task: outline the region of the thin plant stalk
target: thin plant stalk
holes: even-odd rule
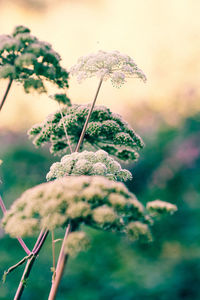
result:
[[[98,96],[99,92],[100,89],[103,81],[103,77],[101,77],[96,93],[90,109],[88,114],[83,128],[80,136],[79,140],[75,149],[75,152],[79,152],[80,148],[84,138],[87,127],[92,113]]]
[[[56,269],[55,254],[55,241],[54,243],[55,238],[54,234],[54,230],[51,231],[52,243],[52,269],[53,273],[52,277],[52,281],[54,281],[56,273],[55,267]]]
[[[26,245],[22,238],[18,237],[17,239],[20,244],[26,253],[29,255],[31,252],[27,246]]]
[[[0,195],[0,206],[3,213],[4,215],[6,212],[6,208],[2,198],[1,197]]]
[[[14,300],[18,300],[22,298],[21,297],[25,287],[35,260],[41,249],[47,237],[49,231],[46,230],[42,236],[41,233],[33,249],[32,253],[33,255],[29,258],[27,262],[19,285],[15,295]]]
[[[60,265],[59,270],[56,274],[55,280],[51,290],[50,293],[48,300],[54,300],[56,296],[59,285],[65,268],[67,262],[68,256],[69,255],[64,255],[63,257],[62,255],[62,260]]]
[[[2,279],[3,283],[5,283],[6,278],[8,274],[14,271],[17,267],[21,265],[33,255],[31,252],[30,255],[26,256],[17,263],[9,268],[8,270],[4,272]]]
[[[33,248],[31,253],[29,255],[23,274],[14,299],[20,299],[22,295],[27,281],[31,270],[32,268],[37,255],[41,249],[42,246],[48,234],[48,231],[41,230],[41,231]]]
[[[36,255],[41,248],[44,243],[49,232],[50,231],[46,230],[36,246],[34,248],[36,249],[32,252]]]
[[[54,300],[56,296],[59,285],[65,268],[67,261],[68,255],[64,253],[64,246],[67,239],[68,235],[70,231],[70,226],[69,224],[66,230],[65,235],[60,252],[58,261],[56,269],[56,275],[55,280],[52,284],[48,300]],[[81,146],[84,138],[87,127],[97,99],[103,80],[103,77],[101,77],[95,96],[88,114],[84,125],[78,142],[76,148],[75,147],[75,152],[79,152]]]
[[[40,233],[34,246],[32,252],[34,252],[38,246],[43,236],[44,232],[43,228]]]
[[[10,78],[9,81],[8,85],[4,94],[4,95],[0,104],[0,112],[5,102],[10,89],[13,81],[14,80]]]
[[[26,266],[19,285],[17,291],[15,295],[14,300],[18,300],[21,299],[22,294],[26,285],[27,280],[32,267],[34,262],[36,258],[34,255],[32,256],[30,256],[32,257],[28,259]]]
[[[17,239],[20,244],[26,253],[29,255],[31,252],[26,245],[22,238],[18,237]],[[0,195],[0,206],[3,213],[4,215],[6,212],[7,211],[3,201]]]
[[[63,241],[60,252],[57,264],[56,271],[56,275],[54,281],[52,282],[52,286],[50,292],[48,300],[54,300],[56,296],[60,281],[61,280],[64,269],[65,266],[67,261],[67,257],[64,252],[64,249],[65,243],[67,239],[68,235],[70,231],[70,224],[68,224]]]

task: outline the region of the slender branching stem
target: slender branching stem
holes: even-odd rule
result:
[[[61,107],[60,102],[59,104],[59,108],[61,116],[61,118],[63,126],[67,141],[71,154],[73,151],[71,145],[69,136],[68,135],[66,127],[64,122],[64,118]]]
[[[20,244],[26,253],[29,255],[31,252],[27,246],[26,245],[22,238],[18,237],[17,239]]]
[[[22,239],[23,238],[18,237],[17,239],[20,244],[26,253],[29,255],[31,252],[28,248],[25,243]],[[5,214],[7,210],[6,209],[5,205],[1,196],[0,197],[0,206],[3,213],[4,214]]]
[[[35,251],[39,244],[42,238],[44,233],[44,229],[42,229],[40,233],[34,246],[32,252],[36,252]]]
[[[28,259],[28,260],[25,268],[19,285],[17,291],[15,295],[14,300],[18,300],[21,299],[22,294],[26,285],[27,281],[28,278],[34,262],[36,258],[36,256],[34,255],[32,256]]]
[[[41,230],[41,231],[36,242],[32,251],[33,252],[30,252],[28,256],[24,257],[17,265],[16,263],[16,268],[19,264],[20,265],[28,259],[32,257],[33,255],[37,255],[38,251],[40,250],[42,245],[43,245],[44,241],[45,240],[48,233],[48,231]],[[12,267],[9,269],[10,270]]]
[[[47,237],[48,233],[47,229],[43,234],[42,236],[41,233],[39,237],[38,238],[37,243],[36,241],[37,246],[35,245],[33,249],[35,249],[36,250],[32,251],[32,255],[28,260],[25,268],[17,290],[15,295],[14,300],[18,300],[22,298],[21,297],[25,287],[35,260],[41,249]]]
[[[69,224],[66,230],[59,256],[58,263],[57,261],[56,274],[55,279],[52,285],[48,300],[54,300],[56,296],[59,285],[60,282],[66,265],[68,256],[64,251],[64,246],[66,242],[67,237],[70,231],[70,224]],[[79,140],[75,149],[75,152],[79,152],[81,146],[83,141],[88,124],[95,105],[103,80],[103,77],[101,77],[95,96],[91,106],[84,125],[80,136]]]
[[[90,109],[88,114],[83,128],[77,145],[75,149],[75,152],[79,152],[80,148],[84,138],[87,127],[92,113],[98,96],[99,92],[100,89],[103,81],[103,76],[100,80],[95,96]]]
[[[13,81],[14,80],[10,78],[9,81],[8,85],[3,97],[1,102],[0,105],[0,112],[4,104],[10,89]]]
[[[48,300],[54,300],[56,296],[59,284],[62,277],[63,272],[65,267],[65,265],[67,261],[67,255],[65,255],[64,250],[65,244],[69,233],[71,228],[70,223],[67,227],[63,241],[60,252],[57,264],[56,271],[56,275],[54,280],[52,283],[51,289]]]
[[[32,253],[29,254],[31,255],[26,256],[21,260],[17,263],[9,268],[8,270],[4,272],[3,279],[3,283],[5,282],[7,275],[13,271],[19,266],[21,265],[34,254]]]
[[[37,254],[40,250],[44,243],[49,232],[50,231],[46,230],[40,240],[37,246],[33,252],[36,256]]]

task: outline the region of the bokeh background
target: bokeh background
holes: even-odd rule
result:
[[[0,0],[0,34],[10,34],[15,26],[21,24],[29,27],[34,35],[52,44],[54,49],[60,53],[63,66],[68,69],[77,62],[78,57],[100,50],[112,51],[117,50],[131,56],[148,77],[146,85],[139,81],[130,79],[121,89],[116,89],[108,82],[104,83],[97,104],[104,104],[123,116],[144,139],[146,146],[136,164],[127,166],[133,173],[133,180],[127,185],[143,203],[151,200],[160,199],[177,204],[180,210],[172,217],[162,221],[154,230],[155,241],[148,245],[133,244],[121,237],[95,231],[90,231],[93,247],[86,253],[82,253],[76,258],[70,260],[58,294],[58,300],[108,300],[158,300],[179,299],[196,300],[200,299],[200,178],[199,174],[200,162],[200,91],[199,84],[200,62],[199,58],[200,40],[200,0],[139,0]],[[58,159],[50,155],[48,148],[36,149],[27,138],[26,132],[35,122],[41,122],[46,115],[57,109],[56,105],[47,95],[25,94],[21,86],[14,83],[0,115],[0,157],[3,161],[0,172],[1,181],[0,191],[7,207],[26,189],[44,181],[51,164]],[[29,280],[23,299],[47,299],[51,280],[51,247],[49,238],[41,252]],[[0,228],[0,275],[10,266],[20,260],[24,254],[17,242],[5,235]],[[98,83],[95,79],[89,79],[80,86],[74,78],[70,78],[68,94],[73,103],[90,103]],[[9,275],[5,284],[0,284],[0,300],[12,299],[24,268],[19,268]],[[0,82],[0,96],[2,97],[7,84],[4,80]],[[34,243],[34,239],[26,239],[30,246]],[[57,237],[61,236],[62,232],[57,232]],[[58,242],[56,250],[60,250]]]

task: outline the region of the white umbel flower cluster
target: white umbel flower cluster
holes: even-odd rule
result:
[[[86,150],[80,153],[76,152],[72,154],[63,156],[61,162],[57,162],[52,165],[48,174],[47,175],[47,181],[63,177],[69,175],[79,176],[82,175],[90,175],[88,176],[95,175],[104,176],[112,180],[116,180],[125,181],[132,179],[132,174],[127,170],[121,168],[120,164],[111,157],[110,157],[106,151],[100,150],[94,152]]]
[[[29,236],[37,232],[43,228],[50,230],[60,227],[64,227],[70,222],[72,227],[77,229],[83,224],[100,229],[126,233],[126,226],[133,221],[140,221],[146,224],[148,220],[143,206],[132,193],[130,193],[123,183],[109,180],[102,176],[86,176],[67,176],[47,183],[43,183],[27,190],[15,201],[5,215],[2,221],[5,231],[14,237],[19,236]],[[117,199],[119,196],[121,204],[113,205],[113,198]]]
[[[121,54],[119,51],[107,52],[100,50],[95,54],[91,54],[87,56],[81,57],[78,60],[77,64],[73,66],[70,70],[70,74],[77,76],[78,83],[84,81],[82,80],[96,76],[104,80],[111,79],[113,86],[119,87],[124,84],[127,78],[137,78],[142,79],[145,83],[146,77],[142,70],[138,68],[138,67],[131,57],[127,55]]]

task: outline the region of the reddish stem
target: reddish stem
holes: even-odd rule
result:
[[[59,284],[62,277],[62,276],[67,259],[67,257],[64,252],[65,243],[67,239],[68,235],[70,231],[70,223],[67,227],[63,241],[59,256],[56,269],[56,273],[55,280],[53,281],[51,289],[48,300],[53,300],[55,299]]]
[[[103,76],[100,80],[95,96],[90,109],[85,122],[84,126],[82,130],[81,135],[79,139],[78,143],[76,147],[75,152],[79,152],[80,148],[84,138],[87,127],[92,113],[96,102],[97,97],[103,81]]]
[[[35,249],[33,252],[32,250],[33,256],[30,257],[27,262],[21,280],[14,298],[14,300],[18,300],[21,299],[22,294],[24,290],[26,282],[28,278],[32,268],[35,260],[41,249],[47,237],[48,233],[47,229],[43,235],[40,232],[40,234],[33,249]],[[36,246],[37,245],[39,246]]]
[[[59,284],[63,274],[67,260],[68,257],[69,256],[64,253],[64,248],[65,242],[69,233],[70,229],[70,224],[69,224],[66,230],[65,235],[60,252],[58,261],[56,269],[56,275],[55,280],[52,284],[48,300],[54,300],[56,296]],[[75,149],[75,152],[79,152],[81,145],[83,141],[88,124],[95,105],[99,92],[100,89],[103,81],[103,77],[101,77],[95,96],[91,106],[84,125],[80,136],[79,140]]]
[[[26,253],[29,255],[31,252],[28,248],[25,243],[22,239],[23,238],[18,237],[20,238],[17,238],[18,241]],[[6,212],[7,211],[3,201],[0,195],[0,206],[3,213],[4,215]]]

